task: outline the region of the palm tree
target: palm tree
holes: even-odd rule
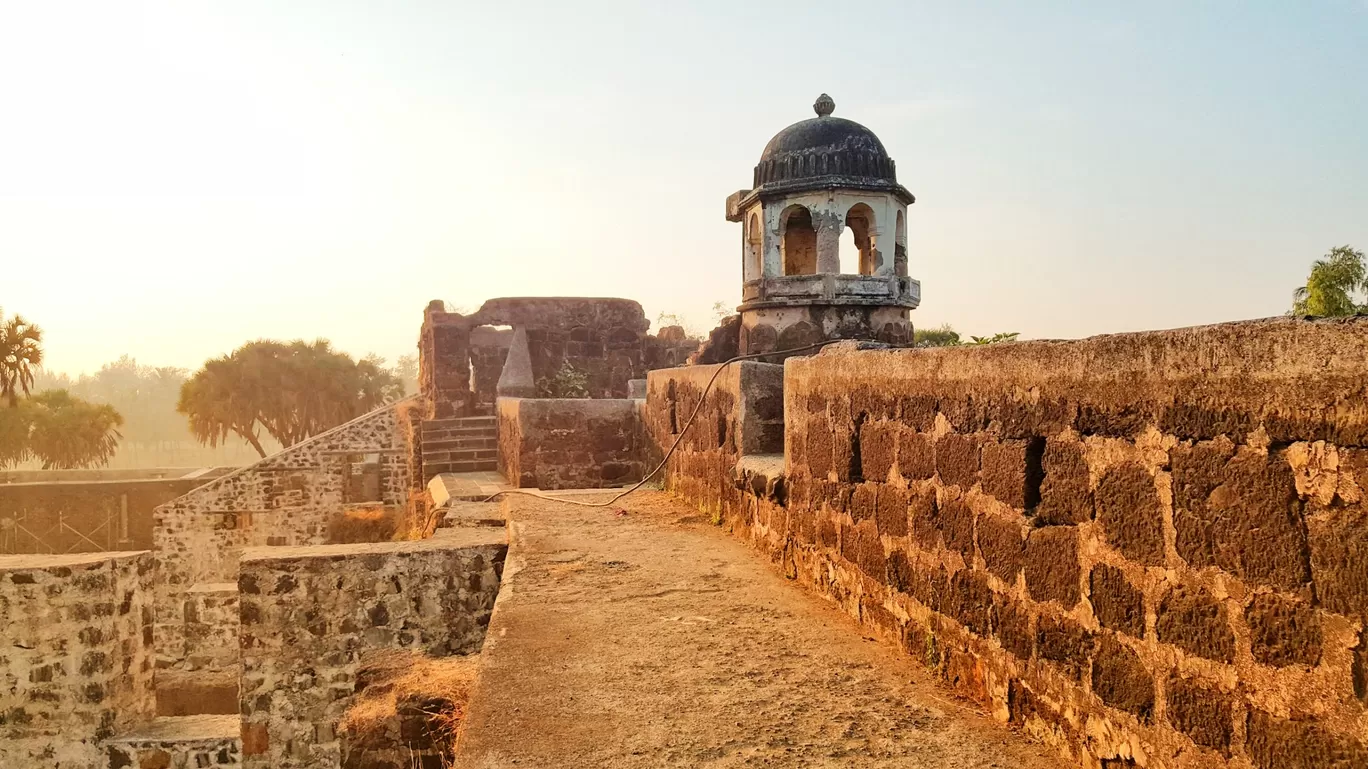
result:
[[[113,407],[106,404],[93,404],[74,397],[64,390],[50,390],[38,394],[26,400],[21,408],[31,411],[32,432],[29,437],[29,452],[43,462],[43,469],[73,469],[105,466],[116,452],[122,436],[118,429],[123,423],[123,418]]]
[[[0,398],[5,398],[11,408],[18,406],[20,391],[27,397],[34,383],[34,371],[42,363],[43,353],[41,348],[42,332],[38,327],[30,324],[17,314],[6,322],[0,312]]]
[[[1353,315],[1365,310],[1365,305],[1355,303],[1355,294],[1360,291],[1368,291],[1368,269],[1363,252],[1346,245],[1333,248],[1322,258],[1315,261],[1305,285],[1295,290],[1292,314],[1333,317]]]

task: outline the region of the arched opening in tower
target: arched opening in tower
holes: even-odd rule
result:
[[[807,208],[795,204],[784,211],[781,220],[781,245],[783,269],[783,275],[793,275],[814,274],[817,270],[817,239],[811,214]]]
[[[874,275],[881,266],[881,257],[875,245],[874,230],[875,226],[874,211],[865,203],[857,203],[849,209],[845,217],[845,227],[839,241],[840,269],[842,274]]]
[[[759,215],[753,212],[748,219],[746,231],[746,260],[743,277],[744,280],[757,280],[763,277],[762,240],[762,233]]]

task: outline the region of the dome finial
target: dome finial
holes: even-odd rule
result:
[[[825,117],[830,115],[834,112],[835,106],[834,100],[826,93],[822,93],[813,105],[814,110],[819,117]]]

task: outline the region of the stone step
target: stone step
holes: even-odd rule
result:
[[[242,755],[240,717],[236,715],[193,715],[189,716],[158,717],[149,724],[129,734],[116,736],[105,742],[110,769],[125,769],[133,767],[212,767],[224,769],[241,766]]]
[[[425,453],[431,451],[444,451],[468,449],[492,449],[497,448],[497,437],[493,435],[467,436],[437,440],[424,440],[421,447]]]
[[[431,478],[442,473],[462,473],[497,470],[497,461],[493,459],[484,460],[457,462],[437,462],[429,463],[425,461],[423,467],[425,477]]]
[[[431,431],[449,429],[476,428],[497,428],[497,418],[493,416],[481,416],[479,417],[465,417],[444,419],[424,420],[422,424],[422,429],[425,433]]]
[[[443,430],[424,433],[421,441],[425,444],[431,441],[455,440],[467,438],[474,439],[497,438],[497,430],[484,428],[468,428],[464,429]]]
[[[426,450],[422,454],[425,467],[430,462],[436,463],[481,461],[486,460],[493,461],[497,459],[497,451],[493,449],[468,449],[464,450],[442,451],[430,452]]]

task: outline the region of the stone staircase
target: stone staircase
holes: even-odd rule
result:
[[[440,473],[462,473],[495,470],[497,466],[497,419],[493,416],[470,417],[424,420],[421,426],[424,484]]]

